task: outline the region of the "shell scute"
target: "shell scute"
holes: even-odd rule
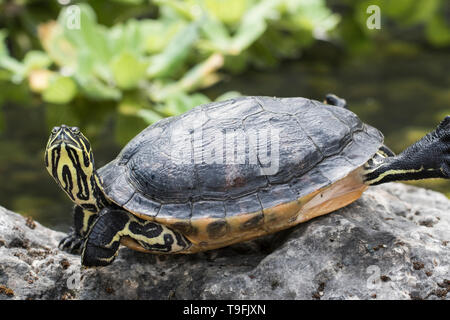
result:
[[[302,109],[307,107],[310,104],[311,100],[304,98],[299,97],[297,98],[284,98],[262,97],[257,97],[257,99],[261,104],[265,110],[270,112],[277,113],[294,114],[298,112]]]
[[[263,209],[261,205],[258,197],[256,193],[252,194],[235,199],[230,199],[225,201],[225,208],[227,217],[231,217],[250,213],[257,212],[262,212]]]
[[[282,184],[278,185],[273,185],[268,188],[263,189],[257,192],[259,198],[261,203],[264,210],[274,207],[280,204],[288,202],[296,199],[296,195],[288,184]]]
[[[228,103],[222,103],[219,108],[216,107],[208,108],[206,112],[209,118],[214,119],[228,119],[232,118],[237,119],[242,119],[248,116],[262,111],[263,110],[257,99],[236,98],[228,101]]]
[[[175,218],[173,219],[185,220],[190,219],[191,215],[192,215],[191,208],[191,204],[189,203],[171,203],[167,204],[162,204],[157,216],[159,220],[164,219]]]
[[[328,156],[336,154],[342,150],[343,145],[344,145],[351,140],[351,129],[341,121],[325,109],[322,111],[329,113],[329,116],[317,117],[317,110],[312,110],[309,108],[300,114],[296,115],[301,127],[302,127],[306,134],[320,150],[324,156]],[[332,130],[323,130],[326,128],[332,128]]]
[[[200,219],[209,217],[216,218],[224,218],[225,216],[225,208],[222,202],[223,201],[197,201],[199,202],[194,202],[192,205],[192,219]]]
[[[161,207],[160,203],[154,200],[152,200],[146,197],[138,192],[135,192],[131,199],[123,206],[126,209],[131,212],[140,212],[145,206],[146,210],[146,215],[150,217],[156,217]]]

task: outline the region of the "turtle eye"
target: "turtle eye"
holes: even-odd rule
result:
[[[60,129],[60,127],[54,127],[51,132],[52,134],[56,134]]]
[[[77,127],[72,127],[71,129],[74,134],[79,134],[80,132],[79,128]]]

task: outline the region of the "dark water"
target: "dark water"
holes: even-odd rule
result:
[[[321,100],[326,93],[333,92],[347,99],[350,109],[356,113],[366,122],[378,128],[385,134],[386,142],[396,153],[436,126],[445,115],[450,113],[450,51],[414,47],[410,45],[393,43],[363,57],[353,58],[343,55],[334,47],[324,44],[310,51],[301,60],[286,62],[273,71],[252,71],[240,76],[225,76],[224,81],[204,92],[212,98],[230,90],[236,90],[245,95],[302,96]],[[112,106],[97,107],[95,102],[88,106],[81,106],[77,109],[73,106],[45,106],[35,97],[28,103],[4,102],[1,108],[4,126],[0,134],[0,204],[10,209],[32,217],[45,225],[62,230],[68,230],[71,220],[71,203],[46,172],[43,161],[44,149],[50,128],[54,125],[64,123],[73,124],[74,112],[84,113],[84,117],[100,118],[84,123],[77,123],[92,141],[97,168],[103,165],[115,157],[123,144],[145,127],[141,119],[127,118],[125,127]],[[450,182],[441,180],[430,180],[418,184],[450,195]],[[118,131],[117,126],[126,128]],[[0,87],[1,91],[10,89]]]

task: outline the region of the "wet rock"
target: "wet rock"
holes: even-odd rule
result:
[[[110,266],[98,269],[80,270],[80,257],[57,250],[57,244],[64,234],[46,228],[39,224],[0,207],[0,299],[252,299],[449,299],[450,277],[450,200],[440,193],[396,183],[372,187],[358,201],[338,211],[270,236],[218,250],[192,255],[155,256],[136,252],[122,248],[116,261]]]

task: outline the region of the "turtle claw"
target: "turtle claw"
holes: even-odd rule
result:
[[[59,249],[63,250],[72,254],[80,254],[81,252],[82,245],[84,241],[84,239],[78,235],[73,232],[71,233],[70,233],[65,237],[61,240],[58,246]]]

